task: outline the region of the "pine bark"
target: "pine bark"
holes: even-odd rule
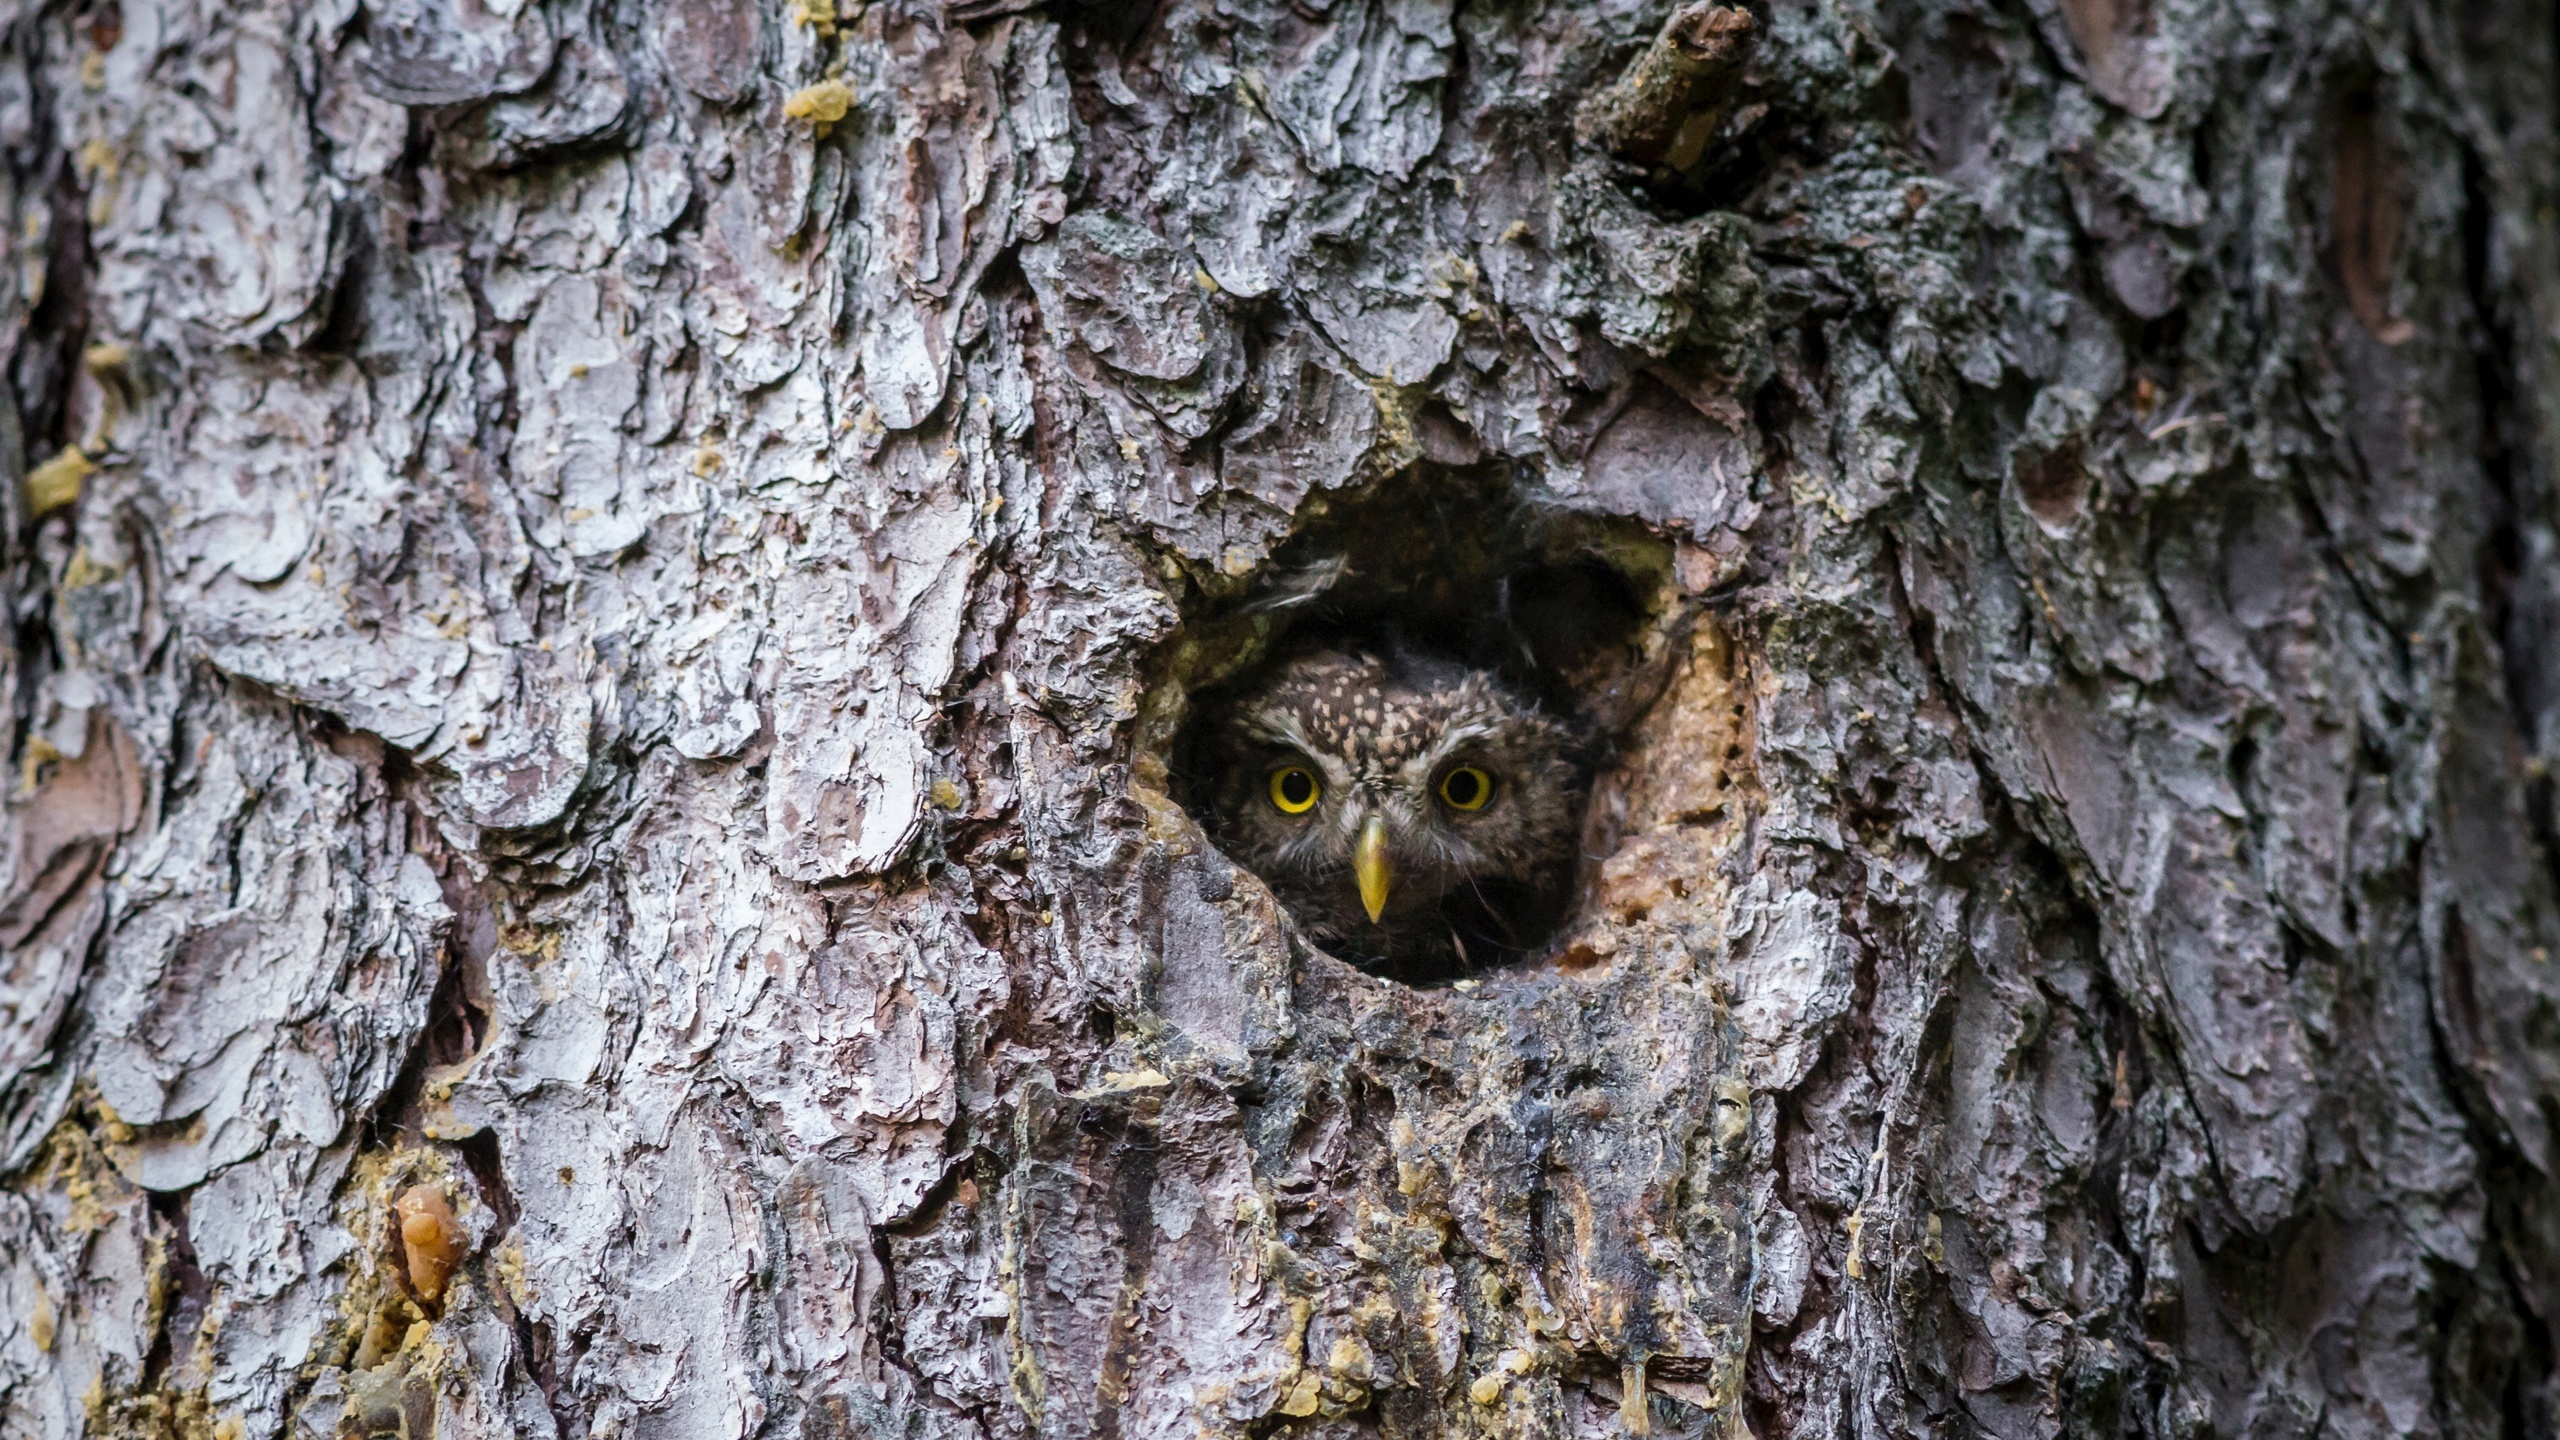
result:
[[[2560,1275],[2560,100],[2560,20],[2547,0],[1752,0],[947,0],[20,0],[0,5],[8,744],[0,913],[0,1434],[11,1436],[1045,1437],[2553,1435]],[[1365,535],[1430,518],[1404,583],[1487,570],[1522,515],[1621,584],[1640,618],[1608,663],[1562,675],[1609,730],[1576,909],[1540,956],[1448,986],[1410,987],[1318,954],[1184,810],[1180,736]]]

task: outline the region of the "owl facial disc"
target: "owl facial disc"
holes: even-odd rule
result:
[[[1284,658],[1256,686],[1223,699],[1230,708],[1199,756],[1222,850],[1263,879],[1307,936],[1336,957],[1389,966],[1399,976],[1459,972],[1538,943],[1540,924],[1574,877],[1582,783],[1569,729],[1508,688],[1496,674],[1418,652],[1358,653],[1310,649]]]
[[[1372,812],[1363,826],[1354,850],[1353,867],[1359,893],[1372,924],[1378,923],[1386,905],[1393,878],[1393,868],[1388,846],[1388,831],[1384,816]]]

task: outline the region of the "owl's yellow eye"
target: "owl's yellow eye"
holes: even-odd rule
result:
[[[1439,785],[1439,797],[1454,810],[1471,811],[1482,809],[1492,798],[1494,787],[1493,776],[1478,766],[1462,765],[1453,768],[1444,774]]]
[[[1283,813],[1293,815],[1303,814],[1312,809],[1321,795],[1321,786],[1312,772],[1303,766],[1290,765],[1274,770],[1269,779],[1269,793],[1273,805]]]

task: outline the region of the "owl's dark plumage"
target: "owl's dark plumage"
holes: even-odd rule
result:
[[[1263,878],[1304,929],[1331,953],[1359,963],[1381,964],[1407,979],[1438,978],[1514,956],[1533,936],[1523,930],[1558,900],[1573,874],[1582,784],[1571,733],[1488,674],[1427,657],[1318,651],[1286,662],[1230,703],[1211,739],[1216,830],[1227,853]],[[1383,825],[1383,870],[1392,877],[1373,921],[1354,862],[1372,818]],[[1314,787],[1288,781],[1286,794],[1275,792],[1275,778],[1296,766],[1310,772]],[[1451,774],[1467,767],[1490,780],[1490,797],[1473,809],[1476,780]],[[1316,793],[1303,813],[1286,812],[1310,788]]]

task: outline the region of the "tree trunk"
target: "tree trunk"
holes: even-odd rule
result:
[[[1611,0],[895,0],[25,0],[0,6],[5,184],[10,753],[0,935],[0,1432],[10,1436],[1057,1437],[2554,1435],[2560,1155],[2560,22],[2547,0],[2449,4]],[[1489,616],[1541,639],[1514,658],[1599,744],[1577,907],[1530,958],[1425,987],[1321,954],[1185,808],[1188,727],[1316,614],[1390,627]]]

